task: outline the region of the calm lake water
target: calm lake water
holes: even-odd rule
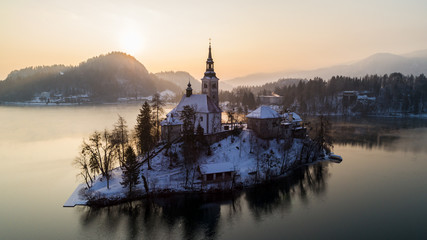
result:
[[[35,107],[0,106],[0,239],[285,239],[427,239],[426,215],[427,217],[427,120],[370,118],[331,119],[336,140],[334,152],[343,156],[344,160],[341,164],[324,163],[298,169],[292,175],[270,185],[253,188],[231,195],[175,196],[170,199],[157,199],[151,202],[141,201],[96,210],[86,207],[64,208],[62,206],[78,184],[76,177],[77,172],[71,164],[83,139],[93,131],[111,127],[120,113],[127,121],[129,126],[134,126],[139,105],[112,106]]]

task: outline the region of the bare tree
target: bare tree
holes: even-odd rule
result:
[[[94,163],[91,158],[82,151],[79,156],[74,159],[73,164],[76,167],[81,171],[78,175],[78,176],[82,177],[86,184],[88,188],[92,187],[94,180],[95,175],[92,178],[91,174],[95,174],[98,168],[94,168]]]
[[[333,141],[332,136],[330,131],[331,127],[331,125],[328,120],[327,118],[322,115],[318,117],[318,122],[315,127],[315,134],[314,139],[313,139],[316,145],[315,147],[316,155],[318,155],[323,156],[324,150],[326,153],[330,153],[333,147]]]
[[[233,130],[234,128],[235,118],[234,114],[235,115],[234,109],[232,110],[230,110],[226,112],[227,114],[228,119],[227,123],[231,124],[230,125],[230,130]]]
[[[109,190],[109,181],[111,177],[111,170],[113,169],[116,158],[116,146],[114,145],[114,141],[112,141],[112,134],[106,130],[101,133],[95,131],[90,137],[88,142],[83,141],[82,150],[82,154],[87,155],[91,160],[96,162],[97,171],[101,172],[102,176],[106,178],[107,182],[107,187]]]

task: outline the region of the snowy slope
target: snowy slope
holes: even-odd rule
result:
[[[277,176],[281,174],[281,169],[284,165],[289,167],[294,164],[301,150],[302,144],[302,140],[294,138],[291,148],[284,150],[285,140],[265,140],[257,138],[251,130],[245,130],[238,136],[231,136],[210,146],[212,154],[209,156],[202,154],[198,160],[198,164],[213,164],[217,167],[223,164],[227,168],[232,165],[237,174],[236,183],[242,186],[249,186],[255,183],[254,173],[258,171],[258,179],[265,179],[267,170],[272,176]],[[169,158],[164,151],[160,153],[151,160],[151,165],[152,169],[148,171],[146,163],[142,168],[142,174],[147,178],[149,186],[150,192],[174,192],[208,190],[218,188],[218,185],[206,186],[201,190],[200,180],[195,179],[194,184],[191,188],[185,186],[185,169],[182,163],[183,159],[180,148],[180,143],[173,145],[171,149],[178,153],[179,160],[175,167],[169,169]],[[125,197],[126,190],[120,184],[122,172],[121,168],[115,168],[112,173],[112,178],[110,181],[110,189],[107,189],[105,178],[98,177],[91,188],[85,193],[94,196],[115,199]],[[83,196],[79,195],[79,190],[85,186],[80,184],[79,186],[64,206],[73,206],[77,204],[84,204],[86,201]],[[145,192],[142,182],[135,187],[144,192]],[[197,172],[195,167],[193,173]]]

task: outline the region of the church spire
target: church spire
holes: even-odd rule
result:
[[[214,62],[212,56],[211,38],[210,40],[209,38],[209,48],[208,57],[206,63],[206,70],[202,79],[202,93],[208,95],[217,106],[219,106],[218,91],[218,79],[214,70]]]
[[[188,85],[186,86],[188,86],[186,90],[186,97],[190,97],[192,94],[192,90],[190,81],[189,79]]]
[[[212,57],[211,44],[211,39],[209,39],[209,50],[208,57],[206,63],[206,68],[205,77],[216,78],[216,73],[214,71],[214,62]]]
[[[209,39],[209,49],[208,60],[211,59],[213,63],[212,57],[211,50],[211,39]]]

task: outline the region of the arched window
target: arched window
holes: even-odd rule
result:
[[[204,88],[207,88],[207,84],[205,82],[204,84]]]
[[[212,86],[213,89],[216,89],[217,87],[216,83],[213,83]]]

